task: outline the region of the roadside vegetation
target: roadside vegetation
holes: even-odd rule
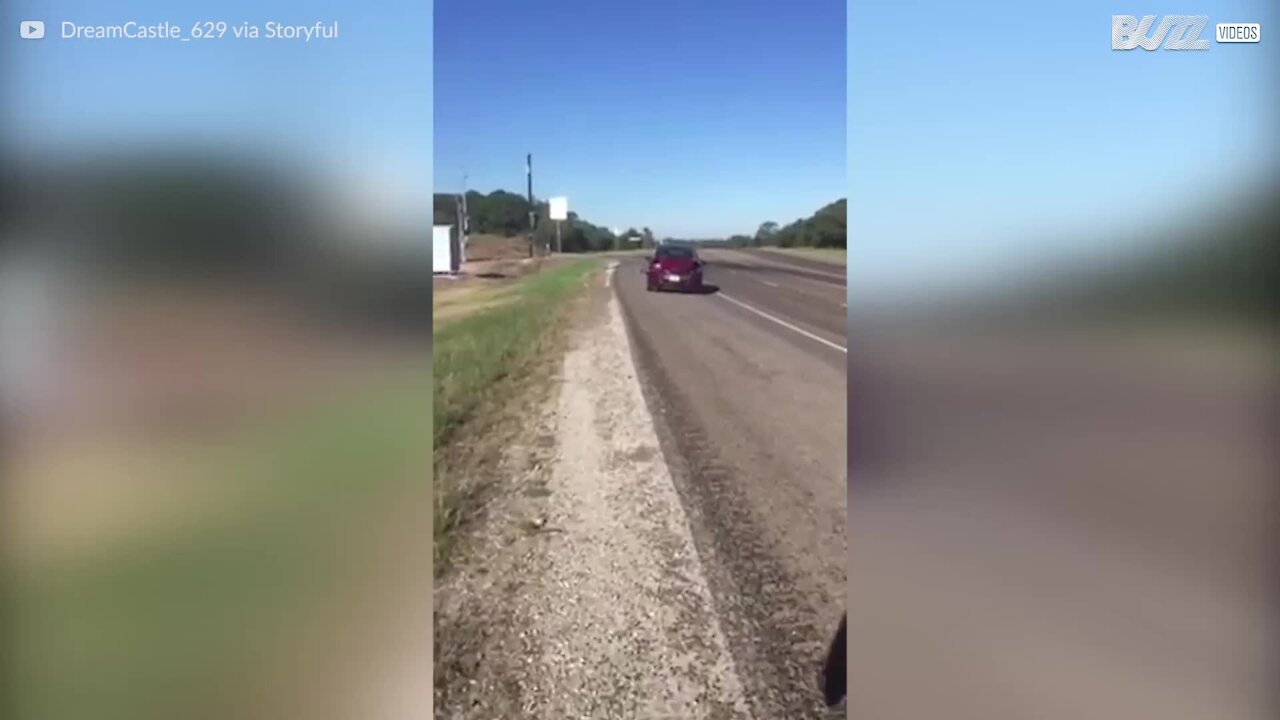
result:
[[[494,426],[513,398],[553,372],[555,350],[559,348],[571,301],[583,291],[597,262],[583,259],[550,265],[541,272],[521,278],[490,292],[495,298],[472,298],[478,309],[467,315],[456,314],[435,329],[433,340],[433,373],[434,527],[436,571],[442,570],[447,558],[452,533],[474,508],[468,507],[469,490],[458,476],[468,471],[465,457],[456,463],[471,438]]]
[[[806,248],[843,249],[847,247],[847,200],[843,198],[819,208],[811,217],[797,219],[783,227],[771,220],[761,224],[753,236],[735,235],[727,239],[729,245],[741,247]]]

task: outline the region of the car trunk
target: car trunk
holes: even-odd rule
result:
[[[660,272],[683,275],[687,275],[693,272],[696,266],[695,261],[691,258],[660,258],[657,262],[657,268]]]

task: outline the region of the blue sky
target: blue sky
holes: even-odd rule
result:
[[[4,7],[3,61],[7,142],[55,153],[75,148],[103,149],[121,141],[171,142],[210,147],[221,146],[275,154],[356,185],[390,188],[429,207],[431,155],[431,97],[432,15],[429,1],[345,2],[338,0],[205,0],[178,3],[155,0],[61,0],[54,2],[11,0]],[[340,38],[331,42],[240,41],[234,40],[178,42],[113,40],[74,41],[55,38],[63,19],[83,24],[120,23],[130,19],[145,22],[168,20],[188,27],[198,20],[309,23],[338,20]],[[17,39],[19,19],[45,19],[48,35],[41,41]]]
[[[456,190],[465,166],[473,189],[523,189],[523,155],[534,152],[538,195],[564,194],[584,217],[609,226],[648,225],[661,235],[712,236],[751,231],[763,220],[790,221],[839,196],[850,197],[851,288],[976,268],[1112,241],[1168,211],[1230,199],[1261,170],[1276,168],[1280,70],[1273,34],[1280,4],[1258,0],[1132,6],[1099,0],[1046,3],[857,2],[847,12],[842,2],[643,2],[463,0],[394,2],[204,0],[177,4],[155,0],[15,0],[4,4],[1,43],[6,143],[39,148],[105,147],[122,139],[261,146],[332,170],[355,186],[391,189],[424,207],[431,189]],[[53,39],[58,21],[97,23],[131,19],[188,23],[201,19],[305,22],[339,20],[342,37],[332,44],[72,42]],[[1259,21],[1266,36],[1259,45],[1211,45],[1209,52],[1115,52],[1109,49],[1110,15],[1204,13],[1214,22]],[[46,19],[52,36],[42,41],[17,40],[18,19]]]
[[[845,45],[843,0],[809,0],[799,3],[728,0],[609,2],[589,0],[537,3],[524,0],[437,0],[436,9],[435,86],[435,182],[440,191],[457,191],[465,167],[470,188],[486,192],[501,188],[523,193],[525,154],[534,153],[534,192],[541,197],[564,195],[583,218],[606,226],[650,226],[658,236],[711,237],[753,232],[763,220],[788,222],[845,195]]]
[[[918,282],[966,270],[1001,272],[1005,264],[1075,252],[1108,252],[1115,243],[1151,235],[1140,228],[1170,210],[1191,210],[1232,198],[1263,169],[1276,169],[1277,83],[1280,66],[1275,51],[1276,3],[1259,0],[1130,4],[1117,0],[1048,3],[994,2],[969,3],[917,2],[853,3],[848,19],[848,147],[851,292],[863,287],[877,293],[885,282]],[[1212,45],[1207,52],[1117,52],[1110,49],[1111,14],[1209,14],[1208,38],[1218,22],[1260,22],[1265,36],[1259,45]]]

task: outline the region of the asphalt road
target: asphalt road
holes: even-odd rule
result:
[[[841,267],[743,251],[705,250],[707,293],[699,294],[658,293],[645,291],[642,258],[624,260],[613,278],[630,334],[645,397],[686,513],[734,664],[755,717],[823,717],[817,678],[827,645],[844,609],[846,573],[846,419],[845,280]]]
[[[704,251],[713,292],[701,296],[646,293],[639,260],[624,263],[614,279],[629,324],[642,384],[695,539],[734,660],[755,717],[819,717],[814,674],[842,609],[849,608],[850,718],[1136,717],[1207,718],[1270,717],[1275,652],[1274,508],[1270,365],[1237,348],[1217,358],[1212,339],[1155,344],[1121,334],[1075,335],[1052,328],[1006,337],[934,328],[919,334],[860,327],[851,359],[848,354],[844,279],[838,268],[790,258],[736,251]]]

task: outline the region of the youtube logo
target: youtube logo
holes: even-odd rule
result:
[[[30,39],[34,40],[44,38],[45,34],[45,25],[43,21],[33,20],[29,20],[20,22],[20,37],[24,39]]]

